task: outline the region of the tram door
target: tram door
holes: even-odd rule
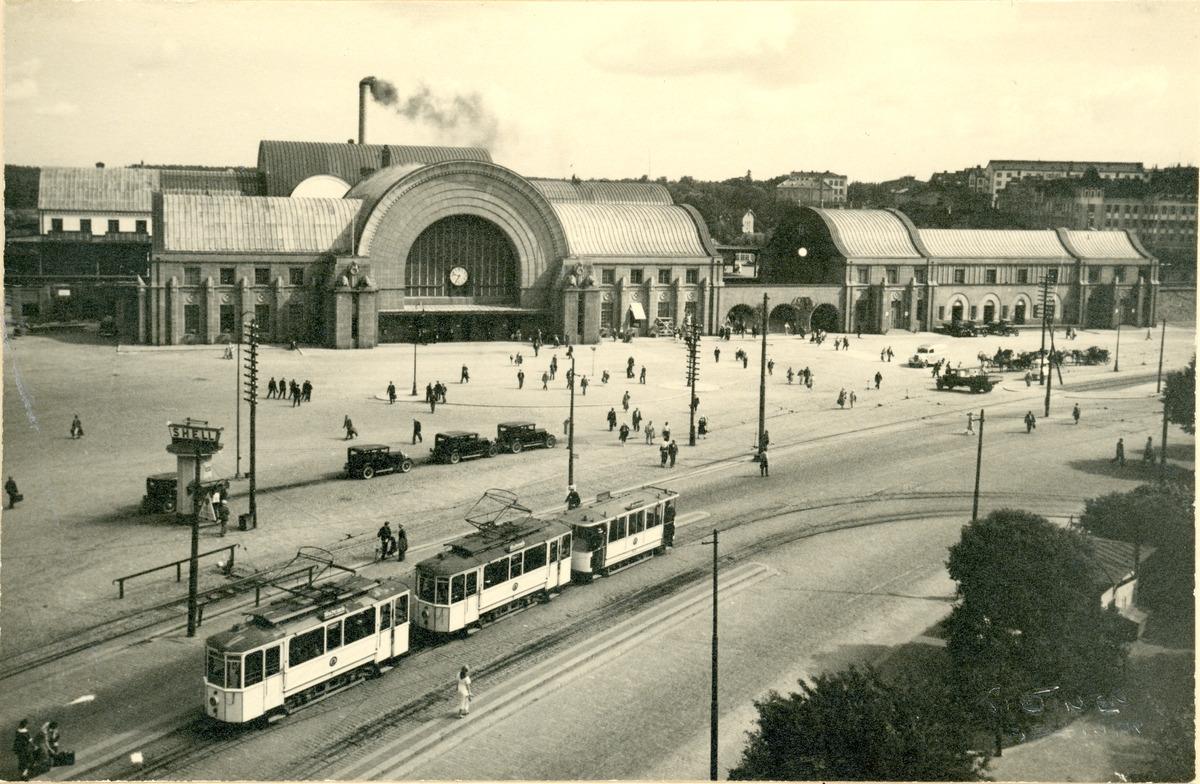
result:
[[[263,651],[264,663],[263,712],[283,704],[284,676],[281,666],[282,645],[275,645]]]

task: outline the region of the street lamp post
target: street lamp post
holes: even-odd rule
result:
[[[763,294],[763,311],[761,323],[762,339],[760,365],[760,381],[758,442],[757,453],[761,455],[763,451],[763,437],[765,430],[765,408],[767,348],[768,302],[768,294]],[[806,250],[801,247],[801,251]]]
[[[1116,345],[1114,361],[1114,372],[1119,371],[1119,355],[1122,315],[1119,303],[1118,305],[1117,314],[1117,322]]]
[[[575,384],[576,377],[575,370],[575,361],[574,352],[572,352],[570,378],[570,399],[568,429],[568,486],[574,486],[574,480],[573,465],[574,457],[574,418]]]
[[[411,396],[417,396],[417,347],[419,341],[421,321],[419,319],[414,326],[413,343],[413,358],[412,385]]]

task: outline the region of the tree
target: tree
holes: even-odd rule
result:
[[[1081,534],[1055,526],[1041,516],[1023,510],[1001,509],[963,528],[961,540],[951,548],[947,565],[961,601],[946,622],[950,633],[948,645],[961,698],[975,702],[998,687],[1003,703],[1013,704],[1034,689],[1055,686],[1064,694],[1083,695],[1107,692],[1120,678],[1125,654],[1118,641],[1113,615],[1102,610],[1091,577],[1091,552]]]
[[[1195,385],[1196,355],[1184,370],[1169,372],[1165,380],[1163,396],[1167,419],[1169,422],[1180,425],[1183,430],[1190,434],[1195,434]]]
[[[956,781],[981,780],[983,760],[969,753],[971,735],[959,709],[932,689],[902,688],[885,684],[871,667],[863,671],[853,667],[843,672],[818,676],[811,685],[801,679],[799,692],[784,697],[774,692],[755,704],[758,711],[758,729],[752,732],[740,763],[728,773],[731,780],[813,780]]]

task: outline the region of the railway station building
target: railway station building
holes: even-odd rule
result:
[[[690,321],[710,335],[723,326],[758,323],[765,294],[771,331],[923,331],[953,320],[1032,322],[1041,318],[1043,282],[1047,309],[1057,322],[1096,327],[1154,322],[1158,264],[1129,231],[1018,231],[917,229],[900,211],[803,208],[795,225],[778,227],[751,276],[731,272],[696,209],[674,201],[661,183],[531,179],[494,163],[486,149],[275,141],[262,141],[255,169],[142,168],[41,169],[37,236],[24,238],[19,264],[5,273],[8,302],[54,303],[54,297],[88,298],[111,319],[120,341],[161,345],[226,342],[254,318],[267,339],[355,349],[415,340],[482,340],[555,335],[575,343],[593,343],[616,332],[654,336]]]

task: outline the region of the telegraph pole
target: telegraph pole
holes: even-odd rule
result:
[[[1051,344],[1050,353],[1045,358],[1047,365],[1047,371],[1045,375],[1045,385],[1046,389],[1045,394],[1044,413],[1044,417],[1050,416],[1050,406],[1053,371],[1053,362],[1054,346],[1053,335],[1051,332]]]
[[[1117,318],[1116,345],[1113,372],[1119,372],[1119,350],[1120,346],[1121,324],[1122,314],[1119,306],[1118,305]]]
[[[236,452],[235,479],[240,479],[242,475],[240,469],[241,458],[240,443],[240,405],[241,401],[240,382],[241,365],[240,352],[242,338],[239,333],[236,352],[235,365],[235,410]]]
[[[257,527],[256,506],[256,416],[257,398],[259,327],[256,320],[252,320],[248,329],[249,345],[245,371],[245,386],[246,400],[249,404],[249,502],[248,511],[244,518],[244,522],[240,520],[240,527],[244,530]]]
[[[763,308],[761,324],[762,342],[760,365],[760,383],[758,437],[757,454],[761,454],[763,450],[763,437],[765,430],[765,408],[767,349],[768,303],[768,294],[763,294]]]
[[[1162,334],[1160,342],[1160,356],[1158,366],[1156,389],[1156,394],[1161,392],[1163,362],[1163,358],[1165,349],[1165,336],[1166,320],[1164,320],[1162,326]]]
[[[711,543],[713,547],[713,575],[712,588],[713,594],[711,656],[711,689],[710,712],[710,780],[717,781],[719,777],[718,772],[718,746],[719,728],[718,705],[718,542],[718,531],[714,528]]]
[[[984,419],[984,409],[981,409],[978,420],[979,428],[977,452],[977,459],[973,503],[973,507],[971,521],[973,523],[977,522],[981,474]]]
[[[194,479],[192,489],[193,504],[190,557],[189,562],[189,579],[187,637],[195,637],[198,622],[198,552],[200,517],[200,498],[201,464],[202,455],[200,443],[198,440],[195,445],[194,462]]]
[[[699,325],[689,321],[685,326],[685,339],[688,350],[687,367],[687,379],[691,393],[689,404],[690,413],[689,446],[696,446],[696,425],[695,421],[696,407],[696,383],[698,376],[698,356],[700,335]]]
[[[1049,276],[1044,276],[1041,283],[1042,295],[1042,322],[1041,349],[1039,365],[1039,383],[1045,383],[1045,377],[1047,318],[1047,306],[1050,287]]]
[[[574,352],[572,352],[571,360],[570,381],[570,399],[568,433],[568,486],[574,485],[573,465],[574,457],[574,417],[576,366]]]

